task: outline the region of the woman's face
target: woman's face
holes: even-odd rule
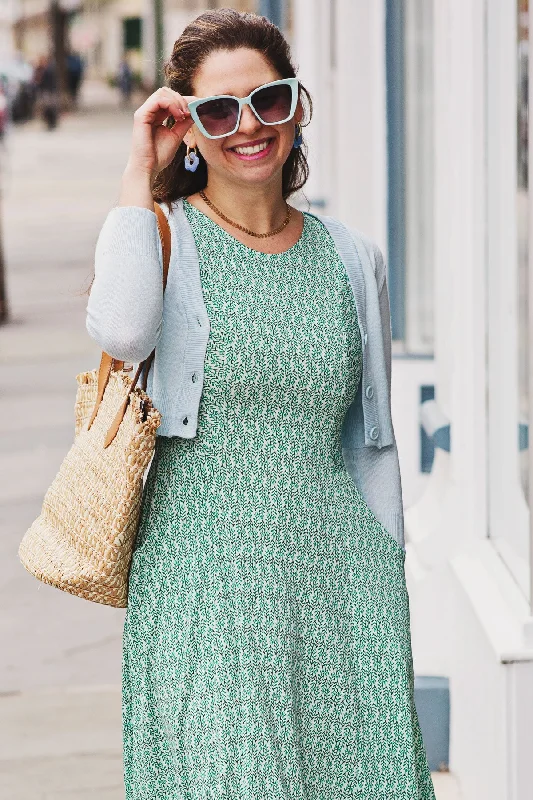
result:
[[[218,139],[209,139],[203,135],[194,124],[185,135],[185,144],[197,147],[207,162],[209,175],[213,172],[223,181],[230,177],[238,183],[253,184],[262,184],[281,179],[281,170],[292,148],[295,132],[295,123],[302,120],[303,108],[298,100],[294,118],[278,125],[265,125],[259,121],[248,105],[243,106],[239,128],[234,134]],[[255,88],[282,77],[258,51],[246,48],[234,50],[222,50],[211,53],[200,66],[194,78],[194,95],[199,98],[222,94],[229,94],[240,98],[245,97]],[[250,155],[240,154],[233,148],[261,144],[266,142],[268,146],[264,151]]]

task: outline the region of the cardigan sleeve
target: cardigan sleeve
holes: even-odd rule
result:
[[[158,342],[162,328],[163,302],[163,276],[162,249],[158,231],[156,213],[150,209],[134,206],[116,206],[108,213],[98,238],[95,251],[94,278],[86,308],[86,329],[93,340],[97,342],[101,349],[116,359],[129,362],[138,363],[148,357]]]
[[[382,509],[382,497],[371,496],[376,492],[380,494],[385,491],[389,494],[388,511],[380,513],[381,521],[400,546],[405,549],[404,515],[403,508],[403,496],[399,458],[391,414],[393,443],[382,449],[378,457],[375,448],[363,448],[359,466],[360,474],[371,470],[372,476],[365,475],[364,482],[367,489],[367,501],[370,507]],[[386,267],[383,255],[377,244],[373,243],[382,332],[383,349],[388,388],[388,402],[391,409],[391,342],[392,338],[389,294]]]
[[[394,429],[391,421],[393,443],[381,448],[362,445],[357,447],[343,449],[343,455],[348,471],[361,492],[368,506],[376,518],[404,551],[405,541],[402,485],[398,453]],[[361,236],[372,260],[378,293],[384,361],[387,383],[389,410],[391,407],[391,328],[390,305],[385,261],[378,245],[367,237]]]
[[[382,332],[384,356],[388,386],[389,396],[389,408],[391,404],[391,345],[392,336],[391,325],[390,304],[386,269],[384,259],[381,251],[377,245],[374,245],[374,249],[376,264],[376,279],[378,287],[378,293]]]

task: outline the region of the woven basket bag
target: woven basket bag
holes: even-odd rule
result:
[[[129,570],[140,516],[144,474],[154,454],[156,431],[161,422],[160,412],[154,407],[146,391],[148,373],[155,354],[155,349],[146,360],[140,363],[134,377],[129,376],[123,364],[103,351],[99,368],[76,375],[78,385],[75,403],[75,440],[45,495],[41,512],[25,534],[19,546],[19,557],[24,567],[39,580],[85,599],[117,607],[127,607]],[[166,216],[158,204],[154,203],[163,254],[163,291],[166,287],[170,255],[170,230]],[[142,374],[142,387],[136,386]]]

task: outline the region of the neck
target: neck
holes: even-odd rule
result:
[[[233,221],[252,230],[259,232],[266,232],[275,228],[283,222],[287,214],[287,205],[282,195],[281,188],[281,182],[278,187],[271,184],[256,186],[234,186],[226,181],[222,183],[218,182],[215,177],[209,176],[205,191],[206,196],[217,208]]]

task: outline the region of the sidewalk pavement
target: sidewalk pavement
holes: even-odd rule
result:
[[[78,112],[87,112],[92,115],[98,111],[118,109],[123,108],[120,90],[102,81],[89,79],[84,79],[81,85],[78,102]],[[132,112],[142,103],[149,93],[139,89],[132,92],[128,107]]]
[[[3,215],[10,324],[0,328],[0,530],[0,628],[2,656],[0,668],[0,797],[10,800],[82,800],[93,796],[103,800],[123,799],[120,691],[121,640],[124,611],[86,602],[41,583],[24,571],[16,555],[20,539],[40,510],[43,496],[73,440],[76,373],[97,366],[100,353],[85,331],[86,296],[80,293],[90,282],[96,238],[108,211],[116,203],[129,148],[132,112],[114,110],[99,103],[97,111],[65,114],[56,130],[46,132],[38,119],[11,132],[0,154],[2,167]],[[438,800],[460,800],[452,776],[441,772],[434,777]]]
[[[21,538],[40,510],[43,498],[74,438],[74,406],[77,373],[98,366],[100,352],[85,330],[86,289],[93,273],[94,246],[107,212],[117,202],[122,172],[127,160],[131,123],[127,113],[106,112],[91,116],[66,115],[57,130],[46,131],[39,120],[12,131],[2,152],[3,222],[10,324],[0,329],[0,474],[0,604],[11,612],[0,615],[0,627],[4,657],[0,663],[0,691],[23,690],[51,686],[119,684],[123,610],[99,606],[65,594],[36,580],[23,569],[16,555]]]
[[[94,798],[101,800],[124,800],[122,768],[121,713],[120,686],[79,688],[68,687],[57,690],[32,691],[0,697],[0,706],[3,722],[0,735],[0,797],[11,800],[87,800]]]

